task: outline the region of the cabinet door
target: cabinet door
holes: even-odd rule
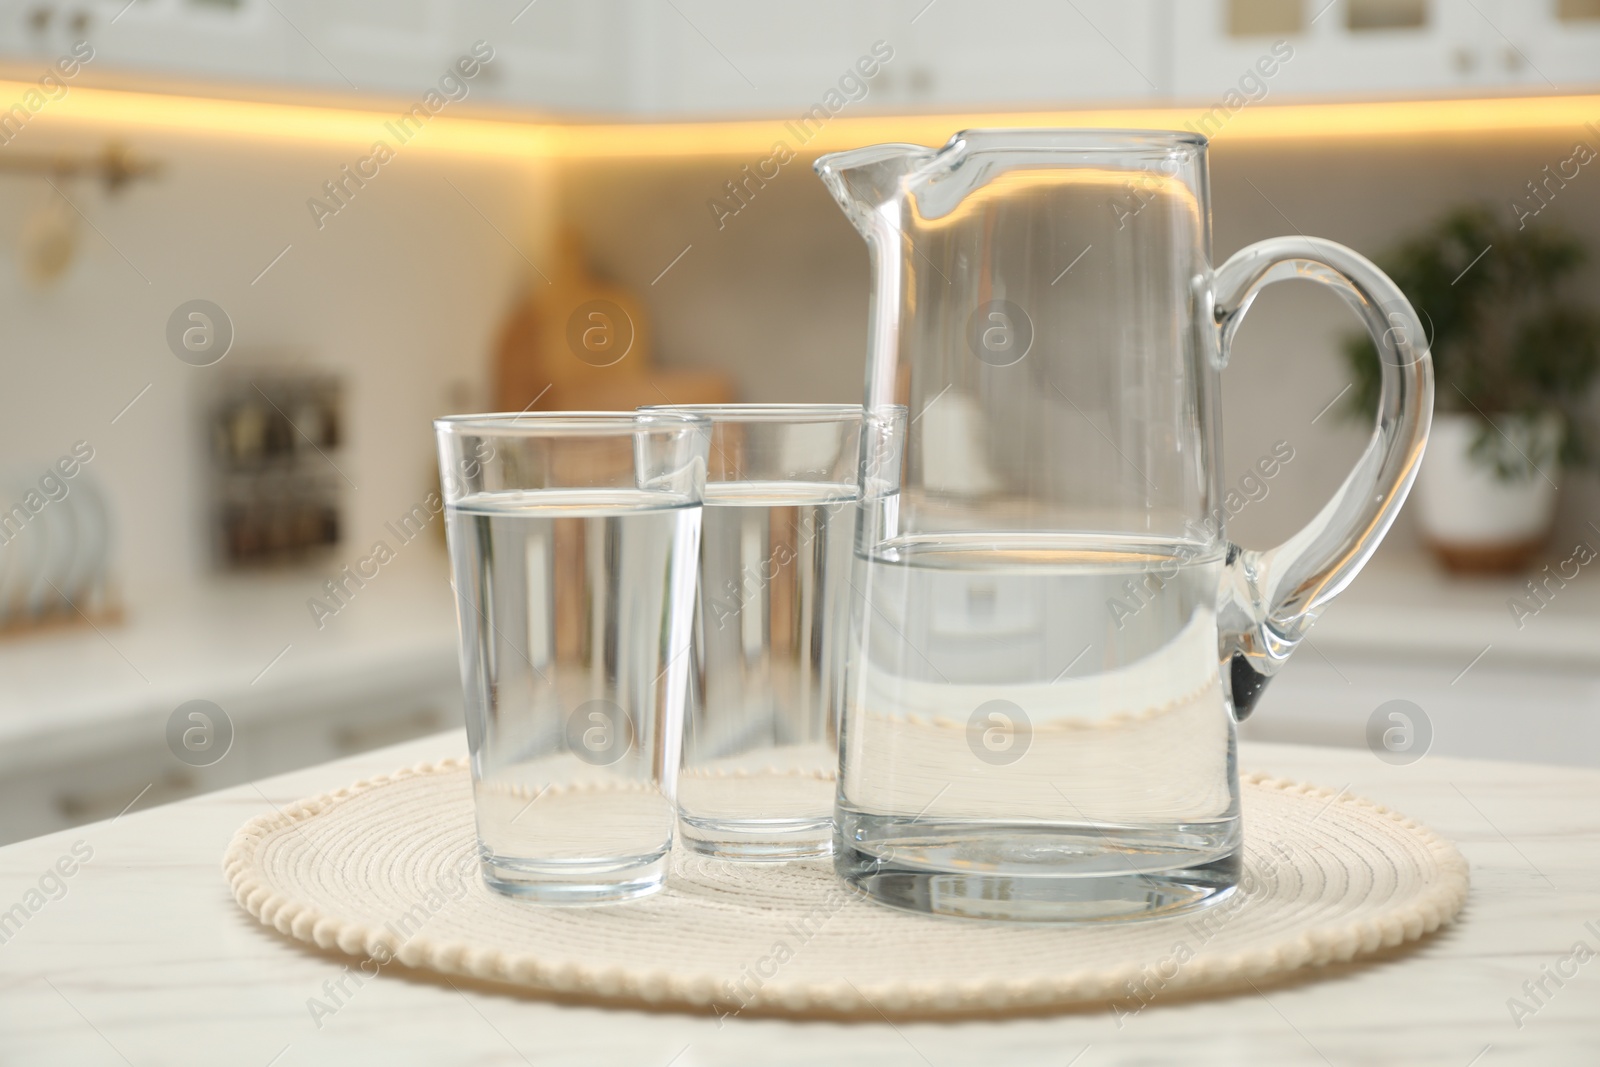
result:
[[[655,33],[644,47],[662,52],[659,87],[643,104],[645,109],[707,114],[798,113],[829,99],[850,109],[885,111],[934,105],[958,109],[1071,107],[1087,101],[1145,99],[1159,94],[1165,75],[1155,20],[1156,0],[1080,0],[1068,5],[1040,0],[906,0],[897,3],[830,0],[804,6],[752,5],[726,0],[675,0],[673,5],[649,5]],[[858,76],[862,69],[875,70],[869,79]]]
[[[1179,100],[1197,102],[1217,99],[1234,89],[1253,99],[1317,96],[1372,97],[1395,94],[1421,97],[1479,91],[1498,74],[1487,60],[1501,39],[1490,22],[1473,7],[1484,0],[1202,0],[1175,4],[1172,9],[1174,89]],[[1293,51],[1287,59],[1272,50],[1281,40]]]
[[[460,41],[452,6],[433,0],[272,0],[283,20],[291,26],[291,75],[295,81],[378,93],[420,96],[435,84],[458,53],[464,52],[470,42]]]
[[[1162,5],[1152,0],[1076,0],[1069,4],[1038,0],[933,0],[907,25],[908,55],[893,71],[900,100],[914,104],[935,104],[956,108],[1059,108],[1106,101],[1139,101],[1166,95],[1170,70],[1157,17]]]
[[[1536,4],[1521,0],[1484,0],[1484,10],[1502,35],[1488,59],[1489,65],[1498,67],[1502,80],[1529,90],[1543,89],[1550,92],[1592,91],[1600,81],[1600,0],[1545,0]]]
[[[12,2],[0,6],[0,47],[6,58],[25,67],[37,63],[41,72],[79,40],[88,40],[95,52],[87,67],[99,73],[121,70],[189,78],[282,82],[288,73],[290,28],[266,0],[139,0],[131,5],[124,0],[81,0],[77,2],[44,1],[36,3]]]
[[[541,0],[460,0],[455,32],[462,52],[481,39],[494,49],[494,59],[483,68],[478,89],[487,99],[573,113],[615,113],[628,110],[640,81],[650,77],[649,56],[639,50],[645,39],[638,24],[644,4],[620,0]]]
[[[798,115],[834,91],[845,109],[879,102],[882,73],[865,80],[854,69],[859,59],[870,57],[874,40],[888,40],[891,9],[883,3],[854,3],[849,0],[823,0],[803,5],[751,4],[734,0],[673,0],[672,4],[644,1],[636,5],[633,31],[646,76],[634,87],[633,104],[640,111],[694,115]]]

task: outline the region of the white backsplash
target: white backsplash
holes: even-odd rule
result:
[[[136,153],[162,161],[165,173],[112,196],[85,180],[61,186],[84,213],[75,264],[57,285],[42,290],[22,277],[17,249],[24,225],[51,191],[39,178],[0,176],[0,300],[6,388],[0,394],[0,448],[6,470],[26,479],[82,439],[96,450],[89,472],[109,490],[118,531],[117,574],[142,597],[206,574],[202,440],[197,403],[211,370],[180,363],[165,344],[167,316],[184,300],[208,298],[229,312],[237,337],[227,363],[303,361],[345,375],[348,434],[340,465],[351,481],[342,554],[359,553],[428,491],[433,461],[429,417],[451,408],[485,405],[488,358],[509,308],[548,251],[554,222],[572,222],[584,230],[593,267],[630,287],[647,304],[661,363],[729,370],[746,400],[857,401],[862,387],[868,276],[865,248],[801,158],[781,170],[737,216],[721,218],[707,204],[748,160],[726,157],[691,162],[566,163],[547,169],[529,163],[404,150],[319,229],[306,203],[348,158],[348,146],[257,140],[229,143],[142,132],[123,136]],[[1220,257],[1260,238],[1302,230],[1373,254],[1453,204],[1474,199],[1504,207],[1547,162],[1570,155],[1569,137],[1549,135],[1486,144],[1347,142],[1214,149],[1212,164],[1216,250]],[[1260,545],[1282,538],[1317,511],[1361,449],[1366,434],[1331,411],[1316,417],[1348,382],[1334,345],[1356,323],[1334,294],[1300,283],[1275,287],[1254,306],[1225,379],[1225,480],[1231,483],[1282,440],[1295,458],[1231,526],[1237,540]],[[1600,256],[1600,178],[1579,178],[1539,218],[1577,230]],[[1600,500],[1593,478],[1568,475],[1561,526],[1575,532]],[[109,130],[50,142],[29,132],[6,151],[96,151]],[[1400,550],[1416,543],[1405,515],[1392,540]]]
[[[22,278],[17,237],[33,211],[53,192],[40,178],[0,176],[0,320],[4,325],[4,390],[0,392],[0,447],[5,469],[23,476],[85,439],[96,451],[88,470],[110,493],[117,533],[116,572],[136,603],[208,572],[209,559],[204,520],[205,439],[198,408],[213,375],[252,364],[304,363],[344,376],[346,440],[337,464],[349,480],[340,564],[352,560],[428,491],[434,463],[429,418],[456,404],[481,405],[486,355],[528,266],[510,240],[531,251],[543,243],[548,204],[539,172],[525,164],[404,149],[319,229],[306,203],[349,156],[347,147],[272,140],[227,141],[123,132],[133,151],[164,164],[163,174],[110,195],[87,179],[59,185],[88,218],[79,227],[76,260],[58,284],[43,290]],[[180,303],[208,298],[226,310],[236,332],[232,350],[216,367],[193,367],[176,359],[166,342],[167,318]],[[95,151],[107,133],[35,142],[29,129],[6,152]]]

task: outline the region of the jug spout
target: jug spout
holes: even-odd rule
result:
[[[872,236],[875,227],[872,220],[883,205],[899,198],[902,178],[922,168],[939,155],[938,150],[915,144],[883,144],[821,156],[814,164],[814,169],[852,223],[865,236]]]

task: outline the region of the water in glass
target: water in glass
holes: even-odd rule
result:
[[[622,489],[560,489],[473,494],[447,508],[460,615],[469,728],[483,731],[474,741],[478,830],[486,877],[501,890],[553,899],[614,898],[660,886],[674,834],[674,801],[652,782],[663,766],[675,766],[683,686],[670,684],[673,671],[685,669],[700,508],[662,505],[663,494]]]
[[[708,483],[705,500],[691,690],[678,795],[685,843],[700,851],[749,859],[825,855],[832,849],[833,774],[837,759],[838,642],[845,626],[847,579],[856,515],[857,486],[824,482],[754,481]]]

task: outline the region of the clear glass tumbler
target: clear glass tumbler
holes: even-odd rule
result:
[[[696,851],[732,858],[777,860],[830,854],[840,678],[839,651],[847,619],[848,571],[856,522],[857,474],[862,408],[852,405],[707,405],[641,409],[699,414],[712,422],[689,693],[678,798],[682,840]]]
[[[688,414],[529,413],[451,417],[435,421],[455,589],[481,866],[486,883],[503,892],[551,902],[593,902],[638,896],[661,887],[674,837],[676,781],[709,433],[708,421]]]

